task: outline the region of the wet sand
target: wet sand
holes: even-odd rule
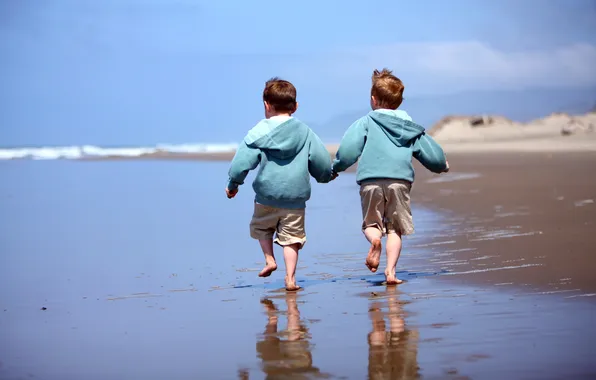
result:
[[[308,241],[300,256],[297,280],[304,290],[288,294],[283,289],[283,265],[268,279],[257,278],[263,260],[257,244],[248,235],[253,193],[247,185],[232,202],[224,197],[227,162],[14,162],[1,166],[5,180],[0,187],[0,366],[0,379],[164,379],[273,379],[277,378],[390,379],[587,379],[596,376],[593,354],[596,331],[593,326],[596,307],[591,297],[565,298],[582,292],[546,294],[519,284],[498,287],[483,279],[499,273],[499,282],[534,266],[468,275],[472,255],[462,249],[475,248],[474,255],[487,256],[482,250],[500,246],[497,240],[475,242],[471,237],[484,232],[460,233],[474,225],[474,211],[495,206],[479,197],[476,207],[452,209],[444,188],[463,189],[467,181],[427,184],[422,174],[414,192],[414,211],[417,233],[406,240],[398,275],[407,281],[397,287],[385,287],[381,274],[372,274],[363,266],[368,246],[359,229],[360,217],[358,190],[353,174],[344,174],[331,185],[315,185],[307,213]],[[526,232],[534,227],[519,218],[514,225]],[[450,157],[454,176],[460,171],[457,157]],[[476,224],[490,232],[493,221]],[[509,243],[533,234],[500,239]],[[566,192],[569,201],[582,194]],[[590,204],[572,209],[585,210]]]
[[[462,280],[478,283],[503,284],[510,286],[527,286],[545,291],[563,291],[575,295],[590,295],[596,292],[596,228],[596,153],[509,153],[505,154],[460,154],[448,155],[452,171],[445,176],[435,176],[420,169],[413,195],[413,201],[444,212],[446,227],[434,238],[434,251],[441,251],[444,255],[439,259],[443,268],[478,272],[466,274]],[[508,270],[497,269],[518,266]]]

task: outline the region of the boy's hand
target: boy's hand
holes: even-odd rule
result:
[[[450,169],[448,161],[446,161],[446,169],[442,172],[446,173],[449,172]]]
[[[229,190],[230,189],[226,188],[226,194],[229,200],[235,197],[238,192],[238,188],[234,190]]]
[[[336,179],[339,175],[337,172],[333,171],[332,170],[332,175],[330,181],[332,181]]]

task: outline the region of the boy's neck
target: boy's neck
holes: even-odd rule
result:
[[[277,113],[272,113],[268,115],[267,114],[267,119],[269,119],[273,117],[292,117],[292,114],[287,112],[281,112],[279,113],[275,112]]]

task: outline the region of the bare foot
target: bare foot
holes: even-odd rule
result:
[[[376,272],[380,263],[380,259],[382,248],[382,244],[380,239],[376,239],[372,241],[365,264],[372,273]]]
[[[261,277],[269,277],[277,268],[277,264],[274,262],[270,263],[266,263],[265,267],[262,269],[258,276]]]
[[[289,279],[286,275],[285,280],[286,291],[296,291],[302,288],[296,284],[295,279]]]
[[[386,271],[385,273],[387,286],[388,285],[397,285],[403,283],[403,280],[398,279],[395,274],[389,271]]]
[[[276,312],[277,310],[277,309],[274,303],[270,300],[265,298],[266,299],[263,299],[259,302],[264,305],[267,312]]]

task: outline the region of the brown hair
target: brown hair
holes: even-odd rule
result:
[[[294,112],[296,109],[296,89],[293,84],[288,81],[276,77],[267,81],[263,93],[263,101],[269,104],[278,112]]]
[[[374,70],[372,77],[372,81],[371,96],[374,96],[379,106],[383,108],[396,109],[400,106],[403,100],[403,96],[404,86],[401,80],[391,73],[393,72],[385,68],[382,71]]]

